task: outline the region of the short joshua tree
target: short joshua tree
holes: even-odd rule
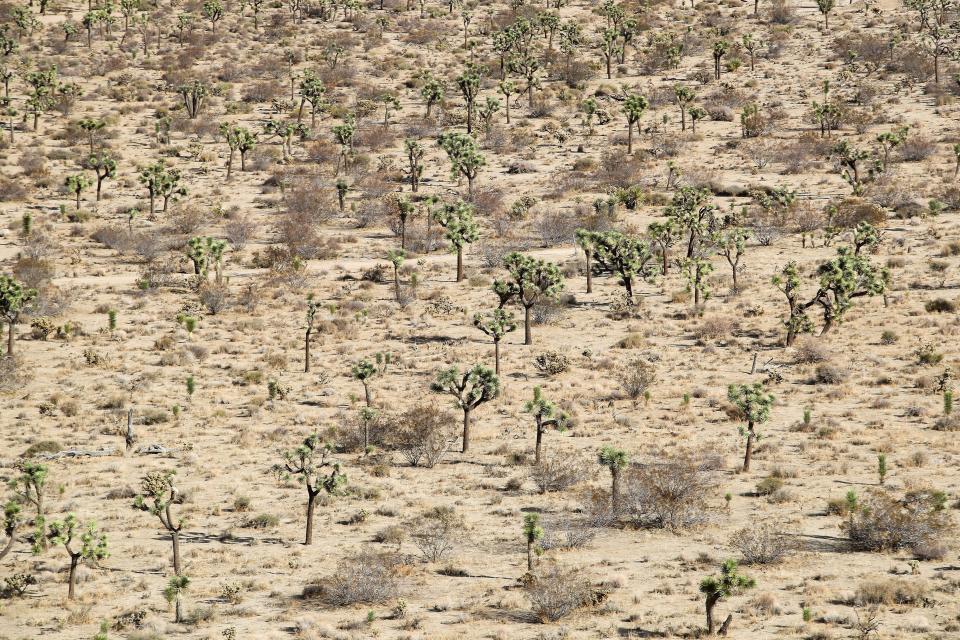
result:
[[[746,435],[746,444],[742,472],[749,472],[754,440],[759,437],[755,431],[755,425],[764,423],[769,419],[770,411],[774,401],[774,397],[766,392],[761,383],[755,383],[751,385],[731,385],[728,389],[728,400],[735,405],[747,423],[746,429],[741,429],[741,435]]]
[[[383,375],[392,361],[392,354],[388,352],[376,352],[373,362],[367,359],[363,359],[352,365],[351,372],[353,377],[361,382],[364,388],[365,400],[368,407],[372,406],[373,399],[370,384],[373,378]]]
[[[464,245],[475,242],[479,237],[479,228],[474,218],[474,206],[461,201],[453,204],[447,204],[433,212],[432,218],[446,230],[446,237],[457,254],[457,271],[456,282],[464,280],[464,266],[463,261]]]
[[[598,463],[608,468],[611,474],[611,508],[614,515],[619,514],[621,509],[621,481],[622,471],[627,467],[628,459],[626,452],[611,446],[605,446],[598,452]]]
[[[500,376],[500,342],[505,335],[516,330],[517,324],[512,313],[499,307],[485,314],[475,313],[473,320],[474,326],[493,339],[494,344],[495,366],[495,373]]]
[[[463,412],[463,433],[462,452],[467,453],[469,449],[471,420],[472,411],[481,405],[497,397],[500,392],[500,382],[498,376],[491,370],[481,365],[476,366],[462,373],[456,366],[439,372],[431,386],[431,391],[450,395],[454,397],[457,405]]]
[[[557,409],[556,405],[544,397],[541,388],[538,386],[534,388],[533,399],[525,404],[524,410],[533,416],[536,424],[535,457],[535,464],[540,464],[542,456],[542,442],[543,434],[547,428],[565,429],[569,421],[567,414]]]
[[[543,538],[544,531],[540,524],[540,518],[538,513],[529,513],[524,516],[523,533],[526,542],[527,560],[527,571],[532,573],[534,565],[534,557],[539,554],[541,550],[537,543]]]
[[[147,512],[157,517],[170,536],[172,546],[174,574],[181,575],[183,571],[180,548],[180,538],[184,523],[184,518],[175,518],[173,511],[174,506],[180,501],[180,495],[174,483],[175,470],[151,472],[144,476],[141,482],[141,493],[135,497],[134,508],[138,510]]]
[[[307,297],[306,325],[304,343],[304,358],[305,356],[304,370],[305,374],[310,372],[310,346],[315,320],[316,314],[320,307],[320,303],[314,298],[314,294],[310,293]]]
[[[510,275],[510,280],[494,282],[495,289],[499,286],[508,300],[514,298],[524,309],[524,344],[529,346],[533,343],[531,330],[532,322],[531,314],[534,307],[548,300],[556,298],[564,287],[563,275],[557,265],[540,259],[514,252],[504,257],[504,264]]]
[[[174,575],[169,581],[163,592],[164,598],[170,603],[174,605],[175,611],[175,616],[174,623],[179,624],[184,623],[184,618],[182,604],[182,598],[190,583],[189,577],[182,575]]]
[[[705,597],[705,607],[707,630],[708,635],[716,634],[715,621],[713,615],[715,607],[721,599],[729,597],[747,589],[753,588],[755,584],[754,579],[737,574],[737,563],[733,560],[726,560],[721,567],[720,577],[712,576],[702,579],[700,586],[700,591]],[[726,636],[726,630],[733,617],[730,614],[721,627],[721,634]]]
[[[51,522],[47,536],[48,543],[54,546],[63,546],[67,553],[70,561],[68,577],[68,599],[74,600],[76,591],[76,570],[80,563],[85,561],[94,563],[109,556],[106,536],[97,530],[95,523],[91,522],[82,530],[78,519],[71,513],[66,516],[64,520]],[[34,552],[39,554],[43,547],[39,541],[35,541]]]
[[[339,463],[333,459],[333,446],[322,442],[319,434],[315,433],[305,439],[301,445],[284,453],[284,461],[272,467],[273,472],[280,478],[295,476],[307,487],[307,504],[305,545],[311,545],[313,540],[313,522],[317,496],[323,493],[335,496],[346,482],[346,476],[341,472]]]

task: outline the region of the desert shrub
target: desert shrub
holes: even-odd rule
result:
[[[929,138],[923,135],[910,135],[898,148],[901,160],[908,162],[918,162],[926,159],[932,155],[936,150],[936,144]]]
[[[729,543],[742,554],[744,564],[777,564],[796,549],[792,540],[777,528],[768,524],[761,524],[756,526],[745,527],[734,533]]]
[[[463,542],[465,536],[464,529],[464,519],[452,507],[438,506],[425,512],[408,524],[410,536],[426,560],[433,562],[439,561],[451,551],[457,543]]]
[[[541,494],[545,493],[562,491],[583,481],[589,476],[591,467],[586,461],[578,457],[570,455],[556,456],[542,458],[540,463],[533,466],[530,471],[530,478],[534,483]]]
[[[845,229],[853,229],[861,222],[867,222],[875,226],[881,226],[887,221],[887,215],[883,208],[872,202],[854,197],[849,197],[836,204],[831,221],[834,226]]]
[[[912,490],[899,499],[885,492],[876,492],[867,497],[862,506],[842,525],[856,550],[877,551],[921,548],[939,541],[951,525],[951,518],[945,510],[946,495],[941,492],[930,490]]]
[[[642,358],[635,358],[615,371],[619,385],[627,397],[635,401],[641,397],[656,380],[656,368],[653,364]]]
[[[567,356],[559,352],[553,351],[550,351],[537,355],[534,360],[534,367],[540,372],[550,376],[558,375],[566,371],[569,367],[569,360]]]
[[[545,563],[526,581],[525,590],[531,602],[533,613],[544,623],[559,621],[582,607],[592,604],[594,591],[590,581],[577,569],[563,567],[553,563]]]
[[[733,318],[715,315],[704,318],[702,322],[694,329],[694,335],[700,343],[711,341],[727,339],[737,330],[737,323]]]
[[[22,458],[31,458],[43,453],[56,453],[62,450],[62,446],[59,442],[52,440],[44,440],[31,444],[21,455]]]
[[[230,303],[230,294],[228,285],[221,283],[211,282],[202,284],[198,292],[198,296],[201,303],[211,315],[215,315],[226,309]]]
[[[237,251],[241,251],[249,241],[253,235],[256,229],[256,223],[245,217],[238,217],[227,222],[224,227],[224,233],[231,246]]]
[[[279,519],[277,516],[270,514],[260,514],[249,519],[242,525],[245,528],[260,529],[273,529],[279,525]]]
[[[847,379],[848,375],[847,371],[838,365],[831,363],[822,363],[816,367],[812,382],[819,384],[826,384],[830,385],[843,383]]]
[[[770,496],[783,487],[784,483],[782,479],[773,477],[768,477],[757,483],[756,488],[757,495],[764,496]]]
[[[829,359],[831,352],[823,342],[811,338],[803,339],[797,341],[794,348],[794,354],[795,362],[799,364],[811,364],[823,362]]]
[[[925,603],[928,586],[920,580],[910,580],[898,578],[872,580],[861,583],[856,590],[854,597],[854,604],[861,606],[866,605],[919,605]]]
[[[540,547],[544,550],[556,549],[567,550],[583,548],[592,541],[595,536],[596,529],[590,526],[588,522],[581,519],[561,518],[545,519],[542,523],[544,534],[540,542]]]
[[[428,468],[434,467],[442,458],[457,439],[456,421],[453,415],[434,404],[423,403],[414,406],[398,416],[393,420],[387,440],[388,446],[400,452],[412,466],[421,465]]]
[[[895,331],[889,330],[884,330],[881,335],[880,342],[884,345],[891,345],[897,343],[899,340],[899,335]]]
[[[341,560],[333,575],[305,587],[302,594],[305,599],[317,599],[329,606],[339,607],[357,604],[376,604],[385,602],[397,596],[399,592],[398,570],[400,561],[395,554],[374,552],[365,550]]]
[[[924,308],[929,313],[954,313],[956,310],[956,305],[951,301],[941,298],[936,298],[925,303]]]
[[[708,520],[710,508],[706,499],[716,491],[716,481],[709,469],[709,465],[694,459],[679,458],[638,465],[630,468],[624,473],[622,503],[625,514],[639,526],[679,530],[702,524]]]

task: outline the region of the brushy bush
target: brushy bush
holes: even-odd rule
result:
[[[537,355],[534,360],[534,367],[540,372],[550,376],[558,375],[568,370],[569,366],[569,360],[567,356],[559,352],[553,351],[550,351]]]
[[[670,529],[675,531],[703,524],[709,519],[710,508],[706,499],[716,492],[717,484],[709,462],[688,458],[677,458],[663,461],[641,464],[630,468],[624,473],[622,503],[625,515],[634,521],[638,526]]]
[[[841,384],[847,379],[848,375],[847,371],[837,365],[830,363],[824,363],[817,366],[815,370],[812,382],[818,384]]]
[[[952,301],[942,298],[936,298],[925,303],[924,308],[929,313],[954,313],[956,310],[956,305]]]
[[[451,413],[440,408],[436,405],[423,403],[414,406],[393,419],[387,438],[387,446],[400,452],[412,466],[434,467],[449,450],[458,437],[455,418]]]
[[[895,578],[893,579],[882,579],[867,581],[860,584],[856,591],[853,604],[860,606],[867,605],[920,605],[926,603],[929,588],[924,581]]]
[[[636,358],[631,360],[616,371],[618,382],[625,395],[630,399],[635,401],[642,397],[649,388],[656,380],[656,368],[653,364],[642,358]]]
[[[327,605],[338,607],[360,604],[379,604],[396,597],[399,593],[398,571],[401,561],[395,553],[377,553],[367,549],[343,559],[334,574],[324,579],[304,587],[303,594],[304,599],[317,599]]]
[[[596,534],[596,529],[592,527],[585,520],[564,517],[545,519],[542,523],[544,534],[540,542],[541,549],[546,550],[554,549],[569,550],[583,548],[593,540]]]
[[[531,467],[530,478],[538,488],[539,494],[562,491],[587,479],[590,475],[592,467],[586,460],[572,455],[555,455],[542,457],[541,462]]]
[[[939,491],[923,489],[910,491],[899,499],[885,492],[876,492],[867,497],[862,504],[842,526],[855,549],[866,551],[895,551],[901,549],[922,550],[939,541],[951,525],[950,515],[945,511],[946,495]]]
[[[796,546],[791,538],[772,525],[764,524],[756,526],[743,528],[734,533],[729,544],[742,553],[744,564],[776,564],[795,551]]]
[[[552,563],[545,563],[528,579],[525,588],[527,595],[531,602],[533,612],[542,623],[556,622],[568,616],[580,608],[593,604],[594,600],[594,590],[589,580],[576,568],[568,568]]]
[[[794,347],[794,355],[795,361],[799,364],[813,364],[823,362],[829,359],[830,355],[830,350],[823,342],[810,338],[798,340]]]
[[[439,561],[451,551],[458,542],[462,542],[465,536],[464,527],[464,519],[451,507],[439,506],[427,511],[407,525],[411,535],[410,536],[426,560],[433,562]]]

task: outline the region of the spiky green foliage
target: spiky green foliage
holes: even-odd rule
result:
[[[22,521],[21,514],[21,506],[16,500],[10,500],[4,505],[3,512],[3,517],[0,521],[0,525],[6,537],[6,541],[0,550],[0,562],[11,551],[16,540],[16,532]]]
[[[733,284],[732,289],[734,293],[739,292],[738,275],[744,268],[740,263],[746,251],[746,244],[750,237],[750,232],[745,228],[738,226],[732,226],[715,233],[712,242],[719,252],[726,260],[731,269]]]
[[[720,576],[709,576],[701,581],[699,589],[701,593],[705,595],[705,603],[707,623],[707,633],[712,636],[715,632],[715,622],[713,618],[713,611],[716,605],[721,599],[730,597],[755,586],[755,579],[739,575],[736,561],[731,559],[724,562],[721,567]]]
[[[536,427],[535,456],[535,463],[539,464],[542,457],[542,436],[547,428],[565,429],[569,422],[569,416],[564,412],[558,409],[555,404],[544,396],[540,386],[535,386],[533,394],[533,398],[525,403],[524,411],[531,414],[534,418]]]
[[[374,357],[373,361],[364,358],[354,363],[351,368],[351,374],[353,378],[360,381],[364,387],[366,403],[368,407],[372,405],[372,397],[369,385],[373,378],[383,375],[388,367],[392,362],[392,354],[389,352],[377,352]]]
[[[17,474],[10,479],[8,486],[13,492],[18,502],[33,505],[36,512],[36,518],[42,521],[44,514],[44,497],[46,484],[49,474],[47,465],[29,460],[23,460],[16,463]]]
[[[79,212],[81,204],[81,193],[92,184],[91,180],[84,174],[69,175],[65,180],[65,185],[68,191],[74,194],[76,199],[76,208]]]
[[[621,507],[621,492],[620,488],[622,471],[627,467],[629,459],[626,452],[610,445],[601,448],[598,452],[597,460],[600,465],[607,467],[611,474],[611,507],[614,514],[620,513]]]
[[[510,280],[506,282],[495,280],[494,289],[501,298],[501,305],[513,298],[524,308],[525,344],[532,345],[531,322],[531,312],[533,307],[550,299],[556,299],[565,286],[561,269],[555,264],[513,251],[504,258],[504,265],[510,276]]]
[[[419,187],[420,179],[424,169],[422,162],[425,154],[425,148],[415,140],[411,138],[407,138],[404,142],[404,149],[407,156],[409,166],[408,171],[412,192],[417,194]],[[402,242],[402,247],[405,248],[405,242]],[[405,236],[401,233],[402,238]]]
[[[257,139],[257,135],[244,127],[233,125],[226,123],[219,124],[219,131],[228,145],[229,153],[227,164],[227,178],[231,177],[234,156],[235,152],[239,151],[241,155],[241,171],[245,171],[245,155],[256,146]]]
[[[322,492],[332,496],[338,494],[346,482],[346,477],[341,471],[340,464],[333,457],[333,446],[323,442],[319,433],[314,433],[306,438],[301,445],[283,454],[283,462],[274,465],[271,470],[281,479],[293,476],[306,487],[308,496],[306,532],[304,545],[312,545],[313,527],[313,519],[316,498]]]
[[[544,531],[540,523],[540,517],[538,513],[527,513],[524,517],[522,530],[527,548],[527,557],[528,571],[533,571],[533,558],[535,554],[538,555],[543,552],[536,544],[544,537]]]
[[[479,238],[479,227],[474,217],[475,211],[473,205],[459,201],[455,203],[448,203],[432,212],[433,220],[442,226],[445,230],[445,237],[457,254],[457,282],[464,280],[463,254],[464,246],[474,242]]]
[[[308,69],[304,72],[299,84],[300,103],[298,111],[297,121],[300,122],[305,104],[309,103],[311,108],[311,127],[314,127],[316,123],[316,114],[326,108],[325,88],[321,79],[314,70]]]
[[[791,346],[798,334],[812,331],[812,323],[806,312],[806,308],[799,300],[801,284],[798,265],[795,261],[789,261],[781,271],[773,276],[772,282],[785,296],[788,302],[789,314],[788,318],[784,323],[787,330],[785,341],[786,346]]]
[[[480,170],[486,163],[485,158],[481,152],[479,146],[472,136],[464,133],[456,132],[449,132],[441,135],[438,139],[439,146],[447,153],[451,166],[451,172],[453,179],[458,179],[462,176],[467,178],[468,184],[468,197],[472,199],[474,182],[478,175]]]
[[[717,231],[716,207],[709,202],[712,193],[707,189],[686,186],[676,190],[670,205],[666,208],[665,213],[677,233],[686,239],[685,258],[704,257],[706,246],[713,232]]]
[[[88,522],[85,528],[81,529],[79,521],[74,514],[70,513],[61,521],[54,521],[49,524],[49,530],[47,534],[47,541],[54,546],[63,546],[68,555],[70,562],[68,581],[68,599],[74,599],[76,584],[76,568],[80,563],[85,561],[96,562],[109,556],[106,536],[98,531],[94,522]],[[35,540],[34,553],[39,553],[44,549],[39,540]],[[75,549],[78,534],[80,547]]]
[[[450,395],[455,399],[456,404],[463,412],[463,437],[462,452],[466,453],[469,449],[470,439],[470,420],[471,412],[481,405],[497,397],[500,392],[500,380],[494,371],[481,365],[477,365],[462,373],[457,366],[439,372],[430,386],[432,392]]]
[[[429,118],[434,105],[440,103],[443,99],[445,91],[443,83],[429,74],[424,80],[419,93],[426,103],[426,116]]]
[[[468,65],[462,74],[456,78],[456,83],[466,103],[467,113],[467,133],[472,134],[476,100],[480,90],[481,76],[480,69],[473,65]]]
[[[473,322],[474,326],[484,333],[492,338],[495,346],[495,373],[499,375],[500,371],[500,355],[499,346],[500,342],[505,335],[516,330],[517,324],[512,313],[502,308],[497,308],[485,314],[478,313],[474,315]]]
[[[0,317],[8,326],[8,336],[7,357],[12,357],[14,353],[15,325],[19,323],[21,314],[27,309],[29,305],[37,296],[37,290],[26,287],[12,276],[0,274]]]
[[[632,154],[632,139],[634,126],[640,133],[640,120],[649,107],[649,102],[645,97],[638,95],[628,95],[624,101],[623,110],[627,120],[628,132],[628,154]]]
[[[889,281],[889,270],[872,264],[865,257],[858,255],[850,247],[839,247],[835,258],[820,265],[818,272],[820,288],[808,305],[819,304],[823,310],[824,324],[821,335],[825,334],[837,323],[842,322],[843,317],[852,306],[855,299],[859,297],[882,295]]]
[[[103,181],[108,178],[115,178],[117,169],[117,162],[108,151],[101,150],[96,152],[92,152],[83,162],[84,167],[95,172],[96,176],[96,201],[101,201],[102,185]]]
[[[150,201],[150,214],[154,214],[156,210],[155,199],[160,196],[163,200],[163,212],[166,212],[170,199],[188,194],[186,188],[180,185],[181,175],[180,170],[166,167],[165,162],[161,160],[148,166],[139,173],[139,182],[147,188]]]
[[[175,605],[175,623],[179,624],[184,622],[182,606],[182,599],[190,584],[190,578],[185,575],[174,575],[169,581],[163,592],[164,597],[167,602]]]
[[[619,276],[621,285],[625,288],[628,300],[633,301],[635,279],[653,280],[661,271],[655,260],[649,244],[640,237],[626,234],[616,231],[606,231],[604,232],[591,232],[587,234],[594,246],[593,255],[595,262],[594,270],[598,273],[607,273]]]
[[[685,258],[681,259],[680,264],[681,270],[687,281],[687,291],[693,294],[693,304],[695,309],[698,309],[702,303],[708,299],[710,295],[709,283],[707,278],[714,268],[711,262],[703,257],[696,256],[692,258]]]

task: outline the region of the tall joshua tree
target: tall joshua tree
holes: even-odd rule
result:
[[[180,495],[174,483],[175,470],[151,472],[144,476],[141,482],[141,493],[135,497],[134,508],[151,514],[157,517],[164,528],[170,535],[172,547],[174,573],[178,576],[182,574],[182,562],[180,548],[180,537],[184,524],[184,518],[175,518],[173,512],[173,506],[180,502]]]
[[[611,474],[611,507],[614,515],[619,514],[621,509],[621,481],[622,471],[627,467],[628,459],[626,452],[611,446],[604,446],[598,453],[598,463],[603,466],[607,467]]]
[[[625,99],[623,110],[627,119],[628,131],[628,154],[632,154],[633,127],[635,126],[640,133],[640,121],[649,106],[649,102],[645,97],[638,95],[630,95]]]
[[[526,544],[527,556],[527,571],[532,573],[534,564],[534,557],[540,553],[541,551],[537,544],[543,537],[544,531],[540,524],[540,518],[538,513],[529,513],[524,516],[523,533]]]
[[[70,563],[68,577],[68,599],[72,601],[75,597],[76,585],[76,570],[80,563],[85,561],[96,562],[109,556],[106,536],[97,530],[95,523],[89,522],[84,530],[81,530],[80,524],[75,515],[71,513],[64,520],[51,522],[47,536],[49,543],[54,546],[63,546],[68,555]],[[44,548],[39,541],[35,541],[34,552],[39,554]],[[76,548],[78,541],[80,546]]]
[[[422,161],[425,154],[425,149],[415,139],[409,138],[404,141],[405,151],[407,155],[409,166],[409,174],[412,192],[417,193],[419,188],[420,180],[423,173],[423,165]]]
[[[741,428],[741,435],[746,435],[746,444],[742,472],[749,472],[754,440],[759,437],[756,433],[755,426],[764,423],[769,419],[770,411],[774,401],[774,396],[766,392],[762,384],[755,383],[751,385],[730,385],[728,389],[728,400],[736,406],[747,423],[746,429]]]
[[[789,317],[784,323],[786,327],[785,346],[792,346],[798,334],[812,331],[812,323],[805,311],[806,307],[800,302],[799,297],[801,284],[798,265],[795,261],[789,261],[781,271],[772,278],[772,282],[786,297],[789,309]]]
[[[315,433],[305,439],[300,446],[285,453],[283,462],[272,466],[273,472],[280,478],[295,476],[307,487],[307,516],[305,539],[304,545],[311,545],[313,540],[313,522],[317,496],[322,492],[332,495],[336,494],[346,481],[346,476],[341,472],[339,463],[332,458],[333,450],[331,445],[323,443],[319,434]]]
[[[535,464],[540,464],[542,456],[542,442],[543,434],[547,428],[551,427],[563,430],[570,420],[567,414],[557,409],[554,403],[543,396],[541,386],[534,387],[533,399],[527,402],[524,408],[525,412],[530,413],[534,418],[536,426],[535,453]]]
[[[514,297],[524,309],[524,345],[533,345],[531,329],[532,323],[531,315],[533,307],[547,300],[556,298],[564,287],[563,275],[556,264],[521,254],[513,251],[504,258],[504,265],[510,275],[509,282],[495,281],[494,286],[499,287],[506,291],[507,300]]]
[[[467,113],[467,133],[472,134],[476,100],[480,89],[481,75],[477,68],[472,65],[468,65],[467,69],[457,78],[456,82],[466,103]]]
[[[392,361],[392,354],[388,352],[379,352],[375,354],[374,361],[363,359],[353,364],[351,369],[352,377],[360,381],[363,385],[367,407],[372,407],[372,393],[370,387],[370,383],[373,378],[383,375],[389,365]]]
[[[681,130],[685,132],[686,126],[686,117],[688,108],[696,97],[696,94],[693,89],[684,85],[678,84],[674,86],[674,92],[677,103],[680,109],[681,117]]]
[[[475,242],[479,237],[479,228],[474,218],[474,206],[467,203],[460,201],[450,204],[446,204],[432,212],[433,219],[445,229],[447,239],[455,250],[457,254],[457,272],[456,281],[461,282],[464,278],[463,250],[465,245]]]
[[[586,262],[586,293],[592,293],[592,260],[595,249],[595,241],[593,236],[593,232],[586,229],[577,229],[575,233],[575,243],[584,251]]]
[[[446,394],[454,397],[457,405],[463,412],[463,434],[462,453],[468,453],[470,443],[470,422],[472,411],[481,405],[497,397],[500,392],[500,382],[498,376],[491,370],[481,365],[476,365],[463,373],[455,366],[439,372],[430,387],[433,392]]]
[[[636,278],[651,280],[658,275],[659,269],[649,245],[639,237],[614,231],[590,233],[594,244],[595,269],[601,273],[609,273],[619,276],[621,285],[625,288],[628,303],[632,304],[634,299],[634,282]]]
[[[712,576],[702,579],[699,589],[701,593],[705,595],[705,610],[708,635],[714,635],[716,631],[715,626],[715,621],[713,617],[714,608],[721,599],[728,597],[755,586],[754,579],[737,574],[737,562],[733,560],[726,560],[721,567],[720,577]],[[733,616],[729,616],[722,626],[721,633],[725,635],[725,630]]]
[[[722,39],[715,42],[713,48],[713,52],[715,75],[715,80],[720,80],[721,76],[721,66],[722,58],[726,55],[730,48],[730,42]]]
[[[451,174],[454,179],[458,179],[462,176],[467,178],[468,184],[468,198],[472,199],[474,182],[486,161],[477,143],[471,135],[456,132],[442,134],[439,138],[439,144],[446,152],[451,163]]]
[[[103,181],[108,178],[114,178],[116,175],[117,165],[116,161],[109,152],[102,150],[88,156],[84,161],[84,167],[94,171],[96,175],[96,199],[98,203],[101,199],[101,194]]]
[[[474,326],[493,339],[494,344],[495,366],[495,373],[500,376],[500,343],[502,339],[506,334],[516,330],[517,324],[512,313],[501,308],[497,308],[486,314],[482,314],[478,313],[474,315],[473,322]]]
[[[305,359],[304,370],[305,374],[310,372],[310,344],[314,327],[315,317],[317,312],[320,307],[320,303],[314,299],[314,294],[310,293],[307,297],[306,325],[304,343],[304,355]]]
[[[8,327],[7,357],[14,357],[15,327],[19,322],[21,315],[37,295],[37,291],[26,287],[11,276],[0,274],[0,316]]]

